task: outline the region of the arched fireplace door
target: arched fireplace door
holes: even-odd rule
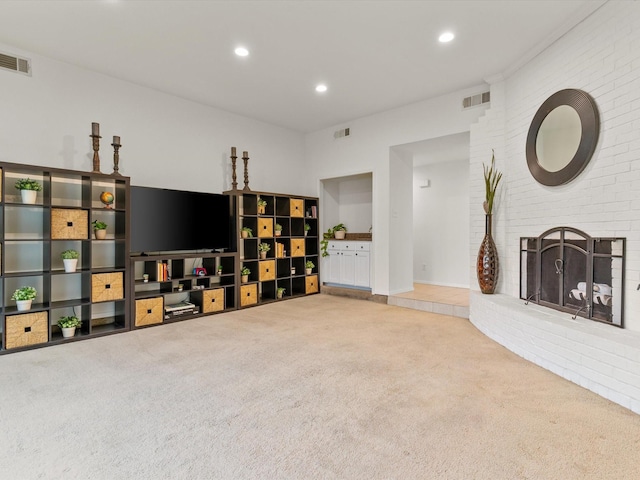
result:
[[[538,237],[521,237],[520,286],[520,297],[527,301],[596,321],[623,327],[625,248],[626,238],[594,238],[579,230],[569,227],[559,227],[548,230]]]

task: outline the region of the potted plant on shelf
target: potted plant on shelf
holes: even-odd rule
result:
[[[268,251],[270,251],[270,247],[271,248],[269,244],[263,242],[258,245],[258,248],[260,253],[260,257],[261,259],[265,259]]]
[[[101,240],[106,238],[107,228],[107,224],[101,221],[95,220],[92,223],[94,231],[95,238]]]
[[[266,212],[267,201],[258,197],[257,204],[257,210],[258,214],[265,214]]]
[[[75,331],[77,327],[80,327],[82,322],[75,316],[67,316],[61,317],[57,324],[62,332],[63,338],[70,338],[75,336]]]
[[[62,252],[61,256],[63,260],[64,268],[65,272],[72,273],[76,271],[79,255],[78,251],[71,249],[69,249]]]
[[[35,204],[37,197],[37,192],[42,190],[42,186],[38,181],[27,178],[17,180],[15,187],[16,189],[20,190],[21,194],[22,202],[25,204]]]
[[[282,227],[283,228],[281,224],[276,223],[274,228],[275,230],[275,236],[281,236],[282,231]]]
[[[335,227],[330,228],[323,234],[323,238],[320,243],[321,247],[321,252],[323,258],[329,255],[327,251],[328,244],[329,240],[333,238],[340,239],[344,239],[347,229],[345,225],[341,223],[334,226]]]
[[[310,231],[311,227],[308,223],[305,223],[304,226],[304,234],[306,237],[309,231]]]
[[[17,289],[12,295],[11,300],[15,300],[17,307],[18,311],[26,311],[30,310],[32,305],[32,301],[36,298],[37,292],[35,288],[31,286],[24,286]]]
[[[282,287],[278,287],[280,288],[277,288],[277,297],[278,299],[282,299],[284,294],[286,290],[286,289]]]
[[[241,269],[241,281],[242,283],[246,283],[248,282],[248,278],[251,272],[250,269],[245,266]]]
[[[311,274],[313,269],[315,266],[315,265],[311,260],[307,260],[309,261],[306,261],[305,266],[306,274],[309,275]]]
[[[252,233],[252,229],[248,227],[242,227],[241,232],[241,238],[249,238],[253,237]]]
[[[344,239],[346,235],[347,229],[345,225],[341,223],[333,227],[333,232],[335,240],[336,239]]]
[[[218,275],[222,275],[223,273],[223,269],[222,265],[219,265],[217,268],[217,273]]]

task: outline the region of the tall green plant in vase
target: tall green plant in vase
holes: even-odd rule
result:
[[[492,149],[492,157],[490,166],[483,164],[484,179],[485,187],[485,199],[483,206],[485,213],[485,234],[478,253],[477,262],[477,274],[480,290],[485,294],[491,294],[495,293],[498,279],[499,267],[498,252],[492,236],[492,215],[495,197],[498,186],[502,177],[502,173],[497,170],[495,166],[495,154]]]

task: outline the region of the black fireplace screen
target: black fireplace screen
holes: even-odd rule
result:
[[[625,238],[593,238],[578,230],[568,227],[559,227],[547,231],[538,237],[521,237],[521,280],[520,295],[522,299],[562,311],[569,312],[589,319],[623,327],[623,297]]]

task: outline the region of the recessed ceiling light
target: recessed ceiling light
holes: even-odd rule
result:
[[[327,91],[327,86],[323,84],[320,84],[315,87],[316,92],[321,93],[323,93]]]
[[[455,35],[453,33],[449,32],[444,32],[439,36],[439,40],[441,43],[445,43],[449,42],[454,39]]]
[[[249,51],[244,47],[237,47],[234,51],[236,55],[243,57],[247,56],[249,55]]]

